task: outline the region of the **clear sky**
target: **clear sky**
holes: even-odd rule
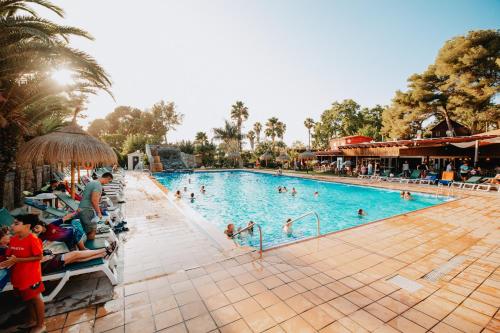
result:
[[[434,59],[439,49],[446,40],[471,30],[500,28],[500,1],[429,0],[425,1],[371,1],[347,0],[343,1],[241,0],[105,0],[53,0],[67,11],[64,23],[87,29],[95,38],[94,43],[75,38],[71,44],[92,54],[111,74],[116,102],[104,94],[90,98],[85,124],[94,119],[103,117],[119,105],[129,105],[145,109],[161,99],[175,102],[185,117],[183,125],[170,135],[169,141],[192,139],[197,131],[205,131],[212,137],[212,128],[220,126],[229,115],[231,104],[240,99],[249,107],[250,117],[245,124],[245,131],[256,121],[265,122],[270,116],[276,116],[287,124],[285,139],[288,143],[298,139],[306,143],[307,132],[302,123],[307,116],[316,119],[333,101],[352,98],[363,106],[388,105],[396,89],[405,89],[407,76],[423,71]]]

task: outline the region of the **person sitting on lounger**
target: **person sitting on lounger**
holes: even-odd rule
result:
[[[292,223],[293,223],[291,218],[288,218],[284,225],[283,226],[283,231],[288,235],[286,236],[291,236],[293,233],[292,227]]]
[[[109,257],[113,253],[117,243],[112,243],[111,245],[105,248],[94,250],[73,251],[61,254],[54,254],[44,255],[44,256],[41,262],[42,264],[42,273],[45,275],[64,270],[64,266],[77,262],[84,262],[100,258],[105,258]]]
[[[64,242],[70,250],[76,246],[80,250],[86,250],[85,245],[87,238],[80,221],[77,219],[72,220],[76,213],[72,213],[65,216],[61,219],[56,220],[50,223],[46,223],[38,220],[32,230],[42,241],[53,241]],[[61,227],[61,225],[71,220],[71,227]]]
[[[500,184],[500,174],[496,174],[494,178],[489,179],[484,182],[488,184],[491,184],[496,185]]]

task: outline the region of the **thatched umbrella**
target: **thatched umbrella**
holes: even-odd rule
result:
[[[268,161],[273,159],[273,154],[268,151],[261,155],[259,159],[266,162],[266,166],[267,168],[267,163]]]
[[[316,159],[316,155],[312,152],[308,150],[307,150],[304,152],[299,154],[299,159],[302,160],[314,160]]]
[[[88,134],[74,123],[45,135],[37,137],[27,142],[19,148],[17,162],[20,164],[26,164],[41,165],[45,163],[50,164],[62,163],[71,165],[71,193],[74,197],[75,187],[74,170],[76,166],[85,165],[96,165],[105,164],[109,165],[117,163],[117,156],[111,147],[92,136]]]
[[[282,165],[286,162],[290,161],[291,159],[289,155],[285,152],[282,152],[277,158],[276,156],[276,161],[277,161],[282,163]]]

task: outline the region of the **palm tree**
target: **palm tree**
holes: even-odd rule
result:
[[[226,143],[232,140],[237,139],[235,140],[240,140],[241,138],[236,125],[227,120],[225,120],[225,122],[224,127],[219,128],[215,128],[213,129],[214,135],[214,139],[220,140]]]
[[[95,93],[99,90],[105,90],[110,94],[111,81],[103,68],[88,54],[69,46],[69,37],[76,36],[93,39],[87,32],[78,28],[60,25],[39,17],[34,9],[29,6],[35,4],[62,17],[64,16],[63,10],[48,0],[2,0],[0,4],[0,140],[2,144],[0,150],[0,207],[3,203],[5,177],[14,160],[20,140],[27,134],[33,131],[32,118],[27,115],[26,110],[52,96],[74,92],[79,92],[83,94]],[[51,70],[66,68],[73,73],[74,83],[65,85],[57,84],[51,77]],[[41,121],[45,117],[50,117],[53,113],[53,108],[47,107],[37,113],[37,121]]]
[[[206,133],[204,132],[197,132],[195,138],[195,144],[197,144],[201,146],[203,146],[208,144],[208,137]]]
[[[250,130],[246,135],[246,136],[249,140],[252,152],[254,150],[255,136],[255,132],[252,130]]]
[[[277,124],[276,129],[276,133],[278,138],[279,138],[282,142],[284,138],[284,134],[286,131],[286,124],[282,123],[284,122],[279,121]]]
[[[255,124],[254,122],[253,129],[254,130],[256,137],[256,141],[258,145],[260,142],[260,136],[262,128],[262,124],[260,122],[256,122]]]
[[[306,118],[304,122],[304,126],[306,127],[308,131],[309,147],[307,148],[311,149],[311,128],[313,128],[315,124],[313,119],[311,118]]]
[[[243,137],[241,133],[242,133],[242,125],[243,121],[247,120],[249,115],[248,110],[248,109],[244,104],[242,101],[236,101],[236,103],[232,105],[231,114],[231,118],[234,122],[235,121],[240,139],[239,140],[239,149],[241,153],[241,140]]]
[[[265,125],[266,125],[265,134],[266,136],[271,138],[273,150],[274,152],[275,140],[278,133],[279,122],[278,118],[274,117],[271,118],[269,118]]]

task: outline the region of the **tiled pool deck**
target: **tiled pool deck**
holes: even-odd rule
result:
[[[236,332],[481,332],[500,332],[500,193],[466,192],[457,200],[434,207],[264,252],[262,260],[256,254],[225,250],[194,225],[167,200],[161,190],[145,175],[129,173],[126,191],[127,213],[131,231],[124,240],[121,251],[122,261],[120,265],[123,281],[115,290],[115,298],[106,304],[48,318],[48,330],[56,332]],[[415,292],[407,291],[386,280],[398,275],[419,283],[423,287]],[[421,278],[445,264],[454,257],[457,262],[435,283]],[[427,186],[375,183],[369,185],[402,189],[427,191]],[[360,182],[354,179],[334,179],[338,181]]]

